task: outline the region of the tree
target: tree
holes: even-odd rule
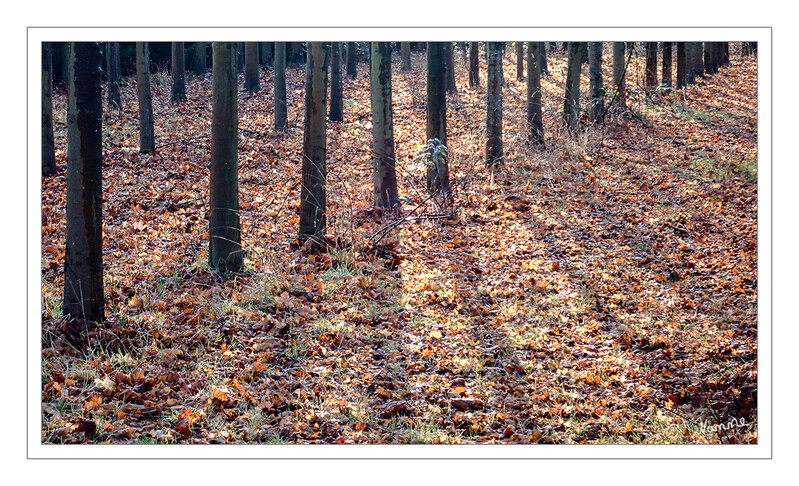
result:
[[[479,78],[479,42],[470,42],[469,55],[469,79],[470,87],[474,88],[479,86],[480,83]]]
[[[703,42],[688,42],[685,47],[686,49],[686,83],[691,84],[695,83],[695,78],[704,75],[703,54]]]
[[[527,92],[526,107],[528,131],[527,142],[540,146],[544,144],[544,131],[542,113],[542,97],[540,80],[541,70],[538,63],[541,58],[539,50],[544,48],[543,42],[528,42],[527,51]]]
[[[625,72],[626,68],[625,51],[625,42],[613,42],[613,64],[612,68],[613,76],[613,83],[615,92],[614,97],[619,99],[621,106],[625,106]]]
[[[594,123],[602,123],[604,118],[604,89],[602,75],[602,42],[588,42],[589,71],[589,95],[590,99],[589,106],[589,119]]]
[[[672,42],[663,42],[661,43],[663,55],[662,64],[662,77],[661,75],[662,82],[661,84],[667,87],[671,87],[672,83]]]
[[[524,42],[516,42],[516,65],[517,71],[516,76],[518,81],[524,81]]]
[[[204,75],[207,71],[206,47],[205,42],[194,42],[194,49],[192,65],[192,70],[195,75],[199,76]]]
[[[186,93],[185,76],[185,59],[184,42],[173,42],[171,48],[172,88],[171,97],[171,101],[175,102],[187,99]]]
[[[103,321],[104,315],[102,242],[102,90],[101,83],[102,61],[101,42],[77,42],[72,45],[69,66],[69,95],[67,111],[67,162],[66,245],[64,265],[64,293],[63,314],[96,322]]]
[[[286,82],[286,42],[275,42],[274,67],[274,104],[275,118],[274,122],[276,131],[284,132],[288,130],[287,113]]]
[[[342,65],[341,52],[342,46],[340,42],[333,42],[330,47],[331,51],[331,75],[330,98],[330,111],[328,117],[329,121],[343,121],[343,94]]]
[[[684,88],[686,85],[686,42],[677,42],[677,65],[676,72],[677,70],[676,88]]]
[[[581,66],[583,57],[586,49],[585,42],[568,42],[568,62],[564,101],[564,120],[567,130],[572,133],[578,129],[580,104],[579,105],[580,89]]]
[[[258,44],[257,42],[245,42],[245,89],[251,92],[256,92],[260,91]]]
[[[444,42],[427,42],[427,49],[426,134],[427,141],[437,140],[446,147],[447,141],[445,73],[445,63]],[[427,189],[434,194],[440,194],[445,196],[449,194],[449,183],[448,154],[435,158],[434,163],[429,164],[427,168]]]
[[[457,89],[455,81],[455,72],[454,49],[452,41],[444,43],[445,51],[445,58],[446,62],[445,66],[446,86],[446,92],[452,94],[456,93]]]
[[[393,124],[391,66],[391,45],[387,42],[371,42],[371,63],[370,68],[371,98],[373,133],[373,143],[372,147],[373,161],[374,207],[387,209],[399,207],[399,201],[395,163]]]
[[[264,66],[272,67],[274,62],[274,42],[261,42],[261,64]]]
[[[539,54],[538,61],[539,70],[540,74],[549,74],[547,61],[546,50],[545,42],[538,42],[538,50]]]
[[[326,229],[326,87],[326,68],[324,48],[322,42],[309,42],[306,65],[306,82],[304,112],[303,146],[299,236],[302,241],[311,239],[318,243],[323,239]]]
[[[147,42],[136,42],[136,58],[137,90],[139,106],[139,119],[140,153],[147,153],[153,151],[155,146],[154,135],[154,123],[150,84],[149,57],[149,47]]]
[[[107,54],[108,89],[108,108],[114,110],[121,110],[122,106],[121,101],[121,96],[119,84],[119,80],[121,75],[119,49],[119,42],[107,42],[106,46]]]
[[[234,42],[235,50],[236,67],[237,71],[243,70],[245,66],[244,57],[244,42]]]
[[[42,176],[49,176],[56,173],[56,167],[53,124],[52,85],[52,43],[43,41],[42,46],[42,119]]]
[[[657,42],[645,42],[645,48],[646,64],[645,70],[644,87],[648,89],[656,88],[657,84]]]
[[[503,151],[502,128],[502,87],[501,72],[502,68],[501,51],[503,46],[503,42],[487,42],[488,55],[487,76],[487,129],[486,152],[486,163],[489,167],[498,165],[503,162],[504,155]]]
[[[402,71],[407,72],[411,70],[411,57],[410,42],[401,42],[401,66]]]
[[[354,80],[357,76],[357,43],[353,42],[347,42],[347,60],[346,77]]]
[[[209,244],[208,257],[210,266],[220,271],[237,271],[242,267],[243,259],[238,193],[238,121],[237,98],[238,86],[234,42],[213,42],[212,120],[211,139],[209,226]]]

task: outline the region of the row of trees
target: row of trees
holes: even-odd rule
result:
[[[67,222],[63,313],[97,322],[103,318],[102,261],[102,94],[103,46],[106,51],[109,109],[119,109],[118,50],[114,43],[82,42],[70,44],[69,54],[67,124]],[[243,265],[238,196],[238,163],[237,56],[234,42],[213,42],[212,47],[213,73],[208,264],[221,271],[238,271]],[[328,119],[340,120],[343,114],[341,80],[341,43],[307,43],[299,239],[321,244],[326,234],[326,135]],[[393,131],[391,42],[371,42],[369,51],[373,139],[374,208],[397,212],[399,205]],[[449,178],[446,117],[448,84],[452,73],[452,43],[430,42],[426,44],[427,74],[426,136],[430,153],[426,185],[432,194],[449,196]],[[568,131],[578,130],[581,67],[586,57],[589,64],[589,118],[594,122],[601,122],[605,112],[602,75],[602,42],[573,42],[568,44],[568,69],[564,92],[563,119]],[[503,101],[502,42],[490,42],[486,44],[487,66],[487,127],[485,162],[490,167],[503,161],[502,124]],[[545,144],[540,79],[546,72],[546,47],[544,42],[526,42],[528,140],[534,147]],[[677,82],[689,83],[704,72],[712,73],[730,59],[722,43],[677,43]],[[143,153],[155,149],[147,42],[136,43],[136,74],[140,130],[140,149]],[[42,168],[44,175],[56,172],[53,152],[51,44],[43,43],[43,149]],[[286,130],[285,77],[286,45],[275,41],[272,59],[275,83],[275,129]],[[624,43],[613,43],[613,100],[623,99],[626,68],[631,55]],[[179,102],[185,98],[184,45],[176,42],[173,47],[172,78],[172,101]],[[264,59],[254,43],[245,44],[245,90],[260,90],[256,61]],[[472,67],[479,45],[472,41],[468,50],[470,85],[479,85],[479,72]],[[662,84],[670,84],[670,43],[663,43]],[[402,69],[407,67],[408,43],[401,43]],[[650,75],[650,54],[658,49],[647,44],[647,79]],[[328,114],[328,78],[331,82],[331,108]],[[348,53],[348,61],[355,60],[355,52]],[[524,55],[522,44],[517,56]]]

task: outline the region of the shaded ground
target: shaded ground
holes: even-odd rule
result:
[[[550,75],[543,80],[548,147],[541,152],[524,146],[524,82],[515,80],[515,53],[505,53],[504,130],[507,159],[505,167],[490,173],[484,168],[485,86],[472,91],[460,53],[457,66],[458,94],[450,97],[448,110],[454,200],[447,209],[423,200],[423,163],[416,160],[424,135],[424,57],[415,56],[410,74],[394,66],[395,137],[404,213],[414,216],[374,244],[387,223],[371,213],[371,135],[368,74],[360,63],[358,79],[345,81],[345,121],[328,124],[328,225],[338,244],[325,255],[308,255],[292,244],[297,232],[304,68],[288,68],[289,134],[272,133],[272,71],[262,71],[262,92],[240,95],[240,192],[246,272],[225,277],[209,271],[205,263],[210,117],[210,78],[188,79],[188,102],[170,105],[168,76],[154,74],[153,95],[158,150],[152,155],[139,155],[134,81],[122,84],[124,111],[104,114],[104,261],[108,318],[100,328],[84,329],[59,317],[63,279],[65,119],[63,92],[54,96],[59,174],[43,181],[42,441],[46,442],[139,443],[749,443],[757,441],[757,168],[756,59],[733,56],[732,64],[684,91],[646,94],[637,87],[644,59],[635,57],[629,80],[629,111],[572,139],[557,134],[566,61],[562,52],[550,52]]]

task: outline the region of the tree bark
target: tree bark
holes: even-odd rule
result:
[[[260,72],[259,67],[258,42],[245,42],[245,89],[251,92],[256,92],[260,91]]]
[[[119,84],[120,74],[119,42],[107,42],[107,61],[108,83],[108,107],[112,110],[121,110],[122,106],[121,101],[121,96]]]
[[[487,91],[487,127],[486,154],[486,165],[490,167],[502,164],[504,156],[502,134],[502,86],[501,75],[502,65],[501,56],[502,42],[488,42]]]
[[[42,46],[42,144],[42,176],[49,176],[56,173],[56,167],[53,124],[52,85],[52,43],[43,41]]]
[[[579,104],[580,90],[581,65],[586,47],[584,42],[568,42],[568,62],[566,83],[564,101],[564,121],[568,131],[574,133],[577,129],[579,125],[579,120],[580,102]]]
[[[590,98],[589,111],[589,120],[593,123],[603,123],[604,117],[604,89],[602,75],[602,42],[590,42],[588,45],[589,67],[589,94]]]
[[[355,42],[347,42],[347,60],[346,77],[354,80],[357,76],[357,46]]]
[[[676,69],[677,73],[676,85],[677,89],[686,87],[686,42],[677,42],[677,67]]]
[[[626,51],[624,42],[613,42],[613,83],[615,92],[614,96],[618,98],[621,106],[625,106],[625,85]]]
[[[479,78],[479,42],[470,42],[469,57],[469,77],[470,87],[474,88],[479,87],[480,83]]]
[[[426,133],[427,142],[436,139],[446,146],[447,142],[445,75],[445,63],[444,42],[427,42],[427,50]],[[429,164],[427,170],[427,188],[431,193],[449,195],[449,184],[448,155],[436,159],[436,164]]]
[[[209,266],[220,271],[237,271],[241,269],[243,262],[239,208],[238,183],[238,120],[237,97],[238,87],[234,44],[230,42],[213,42],[213,76],[212,93],[213,101],[211,144],[209,229]]]
[[[411,71],[411,57],[410,42],[401,42],[401,66],[402,71],[407,72]]]
[[[444,43],[446,64],[445,70],[446,82],[446,92],[453,94],[457,91],[455,79],[455,72],[454,49],[452,41]]]
[[[528,142],[540,146],[544,145],[544,132],[542,110],[542,97],[540,80],[541,70],[538,63],[541,58],[539,50],[543,48],[543,42],[528,42],[527,53],[527,92],[526,107],[528,131]]]
[[[371,47],[371,69],[370,73],[373,134],[373,144],[372,149],[373,157],[374,207],[379,208],[399,208],[399,202],[396,173],[393,128],[393,122],[391,68],[391,48],[389,42],[372,42]]]
[[[644,85],[645,88],[650,89],[657,87],[657,42],[646,42],[645,53],[646,51],[646,61]]]
[[[186,95],[185,74],[185,59],[184,42],[173,42],[172,45],[171,59],[172,77],[172,84],[171,101],[175,102],[187,99]]]
[[[540,74],[549,74],[548,68],[545,42],[538,42],[538,48],[539,56],[537,60]]]
[[[287,118],[286,78],[286,42],[275,42],[274,67],[274,100],[275,122],[275,130],[281,132],[287,131],[288,127]]]
[[[139,106],[139,119],[140,153],[148,153],[154,150],[155,143],[154,138],[154,124],[150,82],[149,57],[149,47],[147,42],[136,42],[136,61],[137,83],[137,90]]]
[[[260,42],[261,52],[261,64],[264,66],[273,67],[274,59],[274,42]]]
[[[341,56],[342,44],[339,42],[333,42],[331,45],[331,63],[330,112],[328,117],[329,121],[343,121],[343,92],[342,69],[342,61]]]
[[[524,42],[516,42],[516,65],[517,71],[516,76],[518,81],[524,81]]]
[[[207,69],[206,48],[205,42],[194,42],[194,51],[193,56],[192,69],[193,73],[197,76],[203,75],[207,73]]]
[[[309,42],[306,65],[305,115],[303,137],[302,177],[299,234],[301,240],[313,239],[320,240],[324,237],[326,228],[326,76],[325,55],[322,42]]]
[[[661,42],[663,56],[662,63],[662,85],[670,88],[672,84],[672,42]]]
[[[97,42],[72,43],[69,76],[67,164],[66,245],[64,265],[64,314],[90,321],[103,321],[104,314],[102,243],[102,90],[101,85],[102,59],[101,44]]]

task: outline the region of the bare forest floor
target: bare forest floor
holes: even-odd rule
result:
[[[328,228],[336,243],[327,254],[307,254],[297,245],[304,67],[288,68],[289,133],[281,136],[273,131],[272,71],[263,69],[259,94],[240,94],[240,201],[246,271],[226,277],[210,271],[206,264],[211,77],[188,78],[188,101],[170,105],[168,74],[152,76],[157,152],[139,155],[135,80],[122,83],[124,110],[104,113],[104,258],[107,319],[87,332],[59,317],[63,284],[66,122],[64,91],[54,95],[59,174],[42,181],[42,441],[50,443],[395,443],[753,443],[757,441],[757,60],[734,55],[730,64],[684,91],[647,93],[640,89],[644,57],[634,57],[628,76],[628,112],[609,117],[604,129],[587,127],[575,138],[559,134],[566,59],[562,51],[549,51],[550,76],[542,78],[548,147],[541,151],[525,146],[524,81],[516,81],[515,52],[505,54],[504,121],[506,165],[490,173],[484,166],[485,77],[479,89],[470,89],[464,59],[457,53],[457,92],[448,102],[453,200],[447,208],[425,200],[422,162],[414,162],[425,139],[424,57],[414,53],[412,73],[402,72],[395,57],[393,81],[395,140],[404,216],[413,215],[382,238],[381,229],[392,222],[372,214],[369,76],[361,62],[357,79],[344,81],[345,122],[328,124]],[[610,54],[605,52],[605,80],[610,79]],[[586,99],[587,69],[584,65],[582,102]]]

